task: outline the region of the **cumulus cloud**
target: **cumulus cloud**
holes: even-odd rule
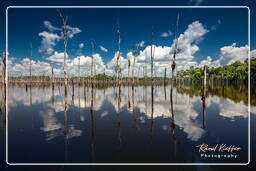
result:
[[[42,39],[41,44],[39,48],[39,52],[44,53],[45,53],[48,55],[52,54],[54,51],[54,47],[62,38],[63,40],[63,35],[62,28],[59,28],[52,25],[51,22],[47,21],[45,21],[43,22],[44,26],[50,31],[43,31],[38,34],[38,35],[42,37]],[[68,38],[73,38],[75,34],[77,34],[81,32],[82,30],[77,27],[72,27],[68,25],[67,28],[67,32]]]
[[[199,65],[200,68],[201,66],[201,68],[206,65],[206,66],[210,66],[212,64],[212,60],[211,56],[207,56],[207,59],[201,61]]]
[[[179,52],[176,57],[177,70],[188,69],[192,66],[199,67],[206,65],[212,67],[216,67],[230,64],[236,61],[244,61],[248,56],[248,51],[249,49],[247,45],[239,47],[234,43],[231,45],[220,48],[220,54],[218,60],[213,60],[212,56],[208,56],[203,61],[198,62],[195,57],[197,52],[200,50],[199,43],[203,40],[205,35],[209,32],[199,21],[195,21],[188,25],[186,30],[178,36],[178,46]],[[145,42],[143,40],[138,43],[139,49],[138,55],[134,57],[131,51],[126,54],[121,54],[119,63],[122,71],[122,76],[128,76],[128,60],[130,60],[132,68],[134,66],[136,76],[143,76],[143,73],[147,73],[147,76],[150,76],[150,68],[151,46],[145,46]],[[63,52],[58,52],[53,49],[57,42],[62,38],[62,34],[53,33],[53,31],[59,31],[57,27],[52,26],[50,22],[44,22],[50,32],[45,31],[38,34],[43,37],[40,49],[45,51],[51,54],[46,59],[51,63],[55,63],[59,66],[55,67],[56,73],[62,74],[62,65],[64,57]],[[171,70],[171,64],[173,56],[175,42],[175,38],[171,46],[161,46],[153,45],[154,57],[154,76],[163,76],[166,67],[168,74]],[[78,59],[80,59],[81,70],[81,74],[90,74],[91,58],[90,56],[84,56],[80,55],[71,60],[67,54],[68,72],[70,76],[77,74]],[[94,56],[95,65],[97,73],[102,73],[104,72],[109,75],[115,75],[115,69],[117,56],[118,52],[115,53],[111,61],[105,64],[100,54],[96,53]],[[24,66],[19,62],[17,63],[10,59],[9,63],[13,62],[17,64],[13,69],[16,73],[20,69],[19,73],[25,71]],[[81,31],[81,29],[68,27],[70,36],[73,36]],[[100,45],[100,49],[105,52],[109,50]],[[256,50],[251,51],[251,56],[256,56]],[[83,48],[85,44],[80,43],[78,48]],[[47,62],[42,62],[46,65],[51,65]],[[222,23],[219,19],[218,24]],[[35,62],[39,63],[40,61]]]
[[[64,52],[57,53],[59,52],[55,51],[54,54],[46,58],[48,60],[52,62],[63,63],[64,61]],[[68,59],[68,55],[67,53],[67,57]]]
[[[250,57],[252,58],[256,58],[256,48],[254,51],[253,49],[250,53]]]
[[[70,61],[69,60],[68,67],[69,75],[73,75],[71,76],[77,75],[78,68],[79,62],[79,58],[80,60],[80,71],[82,75],[86,75],[86,76],[90,74],[91,70],[92,59],[91,56],[78,56],[76,57]],[[96,74],[104,73],[106,66],[100,54],[96,53],[93,56],[93,58]]]
[[[204,35],[209,32],[199,21],[195,21],[188,26],[184,33],[179,35],[178,40],[179,38],[178,48],[180,49],[180,53],[176,56],[177,62],[178,70],[188,68],[192,65],[196,65],[199,64],[195,61],[193,61],[195,53],[199,50],[198,43],[202,40]],[[134,57],[131,51],[126,54],[126,58],[121,54],[119,63],[122,70],[123,77],[128,75],[128,60],[130,60],[132,68],[134,65],[135,75],[138,76],[143,76],[143,70],[145,74],[146,73],[150,73],[151,46],[146,46],[145,48],[139,51],[138,56]],[[159,46],[153,45],[154,57],[154,76],[163,76],[165,68],[170,69],[171,65],[170,64],[172,57],[175,41],[174,39],[171,47],[165,46]],[[115,75],[115,70],[117,55],[117,51],[114,56],[110,62],[108,62],[106,69],[106,73],[111,75]],[[136,45],[140,47],[144,47],[146,42],[142,41]],[[135,64],[133,64],[135,60]],[[151,75],[146,74],[149,76]]]
[[[108,49],[102,46],[99,46],[101,51],[106,52],[108,52]]]
[[[198,62],[194,61],[195,56],[194,56],[197,51],[199,51],[198,43],[202,40],[204,35],[209,32],[199,21],[196,21],[188,25],[188,27],[183,34],[180,34],[178,38],[178,49],[180,50],[180,54],[179,52],[176,57],[177,62],[177,70],[186,69],[193,65],[193,66],[198,65]],[[174,49],[175,41],[177,40],[173,40],[173,43],[171,47],[165,46],[159,46],[153,45],[154,57],[154,67],[155,71],[154,72],[154,76],[163,76],[165,68],[168,70],[172,69],[170,64],[171,62]],[[147,47],[139,52],[139,54],[136,58],[136,65],[135,63],[136,68],[136,72],[139,72],[139,68],[141,68],[146,65],[147,66],[145,70],[148,73],[150,73],[150,67],[149,65],[151,57],[151,46],[147,46]],[[128,54],[127,52],[127,59],[130,59],[132,63],[134,57],[130,51]]]
[[[51,54],[54,50],[53,48],[56,44],[61,38],[58,34],[54,33],[49,33],[51,32],[42,31],[44,32],[40,32],[39,35],[40,36],[42,37],[41,45],[39,49],[39,52],[42,52],[47,54]]]
[[[29,65],[30,63],[29,58],[25,58],[20,61],[16,60],[18,59],[12,59],[16,61],[14,62],[8,63],[8,74],[11,76],[25,76],[29,75]],[[32,74],[35,75],[49,75],[51,70],[51,66],[49,63],[41,61],[37,61],[33,60],[31,62]]]
[[[243,61],[248,58],[248,55],[249,49],[248,45],[239,47],[236,46],[236,43],[234,43],[230,46],[225,46],[220,49],[220,56],[218,60],[214,61],[215,66],[219,66],[228,65],[233,63],[237,61]]]
[[[119,51],[115,52],[114,56],[110,62],[108,62],[106,72],[106,74],[113,75],[115,74],[115,68],[117,61],[117,57],[119,52],[117,52]],[[127,67],[127,63],[128,65],[127,59],[122,56],[122,52],[120,55],[119,64],[120,68],[121,66],[122,72],[123,74],[123,72]]]
[[[167,32],[163,32],[160,36],[161,37],[169,37],[173,35],[173,34],[169,29]]]

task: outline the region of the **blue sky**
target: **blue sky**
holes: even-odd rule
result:
[[[68,25],[79,32],[69,39],[68,44],[68,51],[69,59],[75,64],[79,47],[82,42],[84,46],[81,50],[84,57],[89,56],[91,52],[90,40],[95,41],[95,53],[98,53],[105,66],[110,70],[116,50],[116,41],[117,37],[116,30],[117,19],[119,21],[121,30],[121,52],[124,60],[128,58],[132,45],[144,41],[144,46],[140,47],[142,54],[150,43],[151,27],[154,26],[155,30],[155,41],[154,45],[158,47],[166,46],[171,48],[173,44],[176,19],[178,12],[180,15],[180,20],[178,37],[190,30],[189,27],[194,22],[199,22],[199,28],[195,27],[197,29],[203,29],[196,38],[184,38],[183,43],[181,40],[182,47],[186,50],[196,48],[195,52],[187,53],[183,54],[184,59],[188,54],[188,57],[193,59],[187,62],[196,62],[198,67],[202,61],[207,62],[210,56],[212,63],[223,57],[222,64],[228,64],[231,60],[233,54],[244,54],[244,48],[247,44],[248,40],[247,33],[248,35],[248,10],[245,8],[225,9],[209,8],[205,9],[191,8],[181,9],[183,8],[157,9],[140,8],[136,9],[132,8],[118,9],[81,9],[67,8],[62,10],[62,14],[69,16]],[[55,8],[48,9],[9,9],[9,48],[10,56],[16,59],[13,63],[18,63],[25,58],[29,56],[30,51],[29,47],[30,41],[33,45],[33,60],[43,62],[47,62],[54,66],[58,66],[58,64],[48,60],[50,56],[63,52],[63,40],[61,37],[61,31],[57,30],[49,30],[45,24],[46,22],[57,28],[61,28],[61,21]],[[54,42],[47,42],[55,44],[50,46],[51,53],[42,50],[44,45],[42,33],[45,32],[60,36]],[[184,5],[203,5],[211,2],[202,0],[192,1],[183,1]],[[167,5],[183,5],[176,2],[178,1],[172,1],[172,3]],[[105,51],[101,50],[100,46],[104,47]],[[227,5],[220,2],[219,0],[219,5]],[[149,5],[155,5],[152,1]],[[168,35],[166,38],[160,35]],[[240,3],[236,0],[235,5]],[[62,5],[67,3],[63,0]],[[141,0],[136,3],[140,5]],[[234,56],[234,59],[241,59]],[[0,30],[2,35],[4,30]],[[160,53],[164,49],[159,49]]]
[[[64,9],[61,11],[69,17],[68,24],[73,27],[77,27],[82,31],[69,40],[69,44],[68,52],[73,55],[76,55],[79,43],[83,43],[86,45],[82,52],[88,55],[91,53],[90,41],[93,39],[97,47],[95,52],[100,52],[99,45],[106,47],[109,51],[106,53],[102,53],[105,61],[109,61],[113,56],[116,49],[116,26],[117,20],[119,20],[122,40],[121,49],[123,53],[127,53],[131,49],[132,45],[143,40],[147,46],[150,42],[151,27],[154,26],[155,30],[155,36],[156,44],[170,46],[174,38],[174,34],[169,37],[160,37],[161,34],[169,30],[174,33],[177,14],[180,13],[180,17],[179,32],[181,33],[194,21],[198,21],[204,25],[210,32],[204,38],[200,44],[200,51],[196,54],[200,59],[204,56],[215,56],[219,54],[219,48],[225,45],[230,45],[235,42],[240,46],[247,44],[247,9]],[[32,42],[33,46],[33,52],[34,56],[39,58],[46,55],[38,52],[41,42],[41,38],[38,34],[43,31],[48,31],[42,22],[48,21],[57,27],[61,27],[61,22],[56,9],[9,9],[9,51],[15,56],[25,58],[29,53],[29,43]],[[62,40],[56,45],[55,50],[59,51],[63,51]],[[210,30],[214,25],[217,30]]]

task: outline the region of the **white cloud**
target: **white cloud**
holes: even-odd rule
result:
[[[166,32],[164,32],[159,36],[162,37],[169,37],[173,35],[174,34],[170,31]]]
[[[102,46],[99,46],[101,51],[106,52],[108,52],[108,49]]]
[[[185,69],[189,69],[190,66],[197,66],[202,67],[203,65],[207,65],[211,67],[215,67],[230,64],[236,61],[244,61],[248,56],[248,46],[237,47],[235,43],[230,46],[225,46],[220,49],[219,59],[213,60],[211,56],[207,56],[207,58],[198,63],[195,59],[195,55],[200,49],[198,45],[204,38],[205,34],[209,32],[198,20],[188,25],[188,27],[183,33],[178,36],[178,48],[180,51],[176,57],[177,70]],[[174,39],[171,47],[167,46],[161,46],[153,45],[154,53],[154,76],[163,76],[164,72],[164,68],[167,68],[167,73],[170,73],[171,69],[171,63],[175,41]],[[142,76],[143,72],[142,72],[146,61],[147,75],[150,76],[150,68],[151,46],[145,46],[145,42],[141,40],[137,45],[145,49],[140,50],[135,62],[135,76]],[[78,58],[80,58],[81,70],[81,74],[90,74],[91,56],[78,56],[73,59],[67,59],[68,67],[68,72],[70,76],[77,75]],[[105,72],[110,75],[114,75],[115,71],[117,51],[112,59],[112,60],[105,64],[100,54],[95,53],[94,58],[97,73],[101,73]],[[38,34],[43,37],[42,42],[41,49],[51,54],[55,51],[53,48],[62,37],[54,33],[45,31]],[[133,67],[134,56],[129,51],[124,58],[121,53],[120,64],[122,71],[122,76],[128,76],[128,60],[129,58]],[[56,50],[54,54],[46,58],[49,61],[61,64],[63,63],[63,52],[57,52]],[[17,63],[13,69],[17,73],[20,69],[20,73],[27,72],[27,66],[22,66],[25,60],[21,63]],[[82,31],[80,30],[81,29],[68,27],[71,37]],[[63,75],[62,65],[58,65],[55,69],[57,74]],[[50,31],[58,30],[49,23],[45,23]],[[250,52],[252,56],[256,56],[256,49]],[[104,47],[100,46],[100,50],[107,52],[108,50]],[[83,48],[85,44],[80,43],[78,48]],[[41,62],[46,64],[42,66],[50,66],[50,64],[46,62]],[[219,19],[218,24],[222,23]],[[40,61],[35,62],[39,63]]]
[[[192,65],[198,65],[197,61],[193,61],[194,55],[199,49],[198,44],[200,39],[201,41],[204,35],[209,32],[200,22],[196,21],[191,23],[182,35],[180,33],[178,47],[182,51],[176,56],[177,64],[177,70],[183,69],[187,69]],[[175,39],[171,47],[165,46],[159,46],[153,45],[154,53],[154,76],[163,76],[165,66],[170,72],[170,65],[172,57]],[[151,50],[151,46],[147,46],[142,50],[140,50],[138,55],[135,61],[135,76],[143,76],[143,68],[147,68],[146,72],[149,77],[150,75],[150,66]],[[121,54],[119,63],[122,70],[122,75],[127,77],[128,73],[128,59],[130,59],[132,68],[133,66],[134,57],[132,52],[128,52],[125,59]],[[107,63],[106,73],[111,75],[115,75],[115,69],[116,63],[117,51],[111,61]],[[144,40],[136,45],[145,46]]]
[[[69,38],[73,38],[75,34],[78,34],[79,33],[83,31],[81,30],[77,27],[75,27],[67,26],[67,34]]]
[[[15,61],[15,62],[8,63],[8,74],[11,76],[25,76],[29,75],[29,58],[25,58],[18,62],[16,58]],[[32,71],[32,75],[49,75],[51,70],[51,66],[49,63],[41,61],[37,61],[33,60],[31,62],[32,66],[31,64]]]
[[[204,35],[208,32],[209,32],[200,22],[196,21],[188,25],[188,27],[183,34],[180,34],[178,38],[178,49],[180,49],[180,53],[176,55],[177,70],[186,69],[193,65],[194,66],[199,64],[194,60],[195,56],[194,56],[197,51],[199,51],[199,47],[198,46],[199,40],[202,40]],[[172,59],[174,44],[175,44],[175,40],[173,40],[173,43],[171,47],[165,46],[159,46],[153,45],[154,53],[154,68],[155,76],[163,76],[164,72],[164,68],[167,68],[168,72],[172,69],[170,64]],[[149,66],[151,55],[151,46],[148,46],[144,48],[146,49],[140,51],[138,56],[136,58],[136,72],[145,65],[145,61],[147,64],[147,72],[149,77],[150,69],[150,64]],[[127,53],[127,58],[131,60],[132,63],[133,61],[133,56],[131,52]],[[124,73],[127,73],[126,70],[124,70]],[[142,69],[140,75],[142,76]],[[124,67],[127,68],[127,66]]]
[[[250,53],[250,57],[252,58],[256,58],[256,48],[254,51],[253,49]]]
[[[236,46],[236,43],[234,43],[230,46],[225,46],[220,49],[220,56],[218,60],[214,61],[215,65],[218,66],[228,65],[233,63],[237,61],[241,61],[241,62],[248,58],[248,55],[249,49],[248,45],[239,47]]]
[[[92,58],[89,56],[78,56],[76,57],[68,63],[68,71],[71,76],[77,75],[79,62],[79,57],[80,59],[80,69],[81,75],[86,75],[86,76],[90,74],[91,72],[91,66]],[[101,54],[95,53],[93,57],[95,67],[96,71],[96,74],[103,73],[104,73],[106,67],[100,55]]]
[[[45,53],[48,55],[52,54],[54,51],[54,47],[62,38],[63,40],[63,34],[62,29],[54,26],[48,21],[44,21],[44,26],[51,32],[46,31],[40,32],[38,35],[42,37],[41,45],[38,52]],[[80,29],[76,27],[72,27],[68,25],[67,28],[67,34],[69,38],[73,38],[75,34],[77,34],[81,32],[81,30]]]
[[[64,52],[61,52],[59,53],[55,51],[54,54],[46,58],[48,60],[52,62],[63,63],[64,61]],[[67,55],[67,60],[68,58],[68,53]]]
[[[111,61],[109,63],[108,61],[106,72],[106,74],[113,75],[115,75],[115,69],[117,61],[117,58],[118,52],[115,52],[115,54]],[[128,65],[127,59],[126,59],[122,56],[122,52],[120,55],[119,64],[120,68],[121,66],[122,72],[123,73],[124,73],[124,69],[128,68],[127,67],[127,63]]]
[[[199,65],[200,69],[201,68],[206,65],[206,66],[210,66],[212,64],[212,60],[211,56],[207,56],[207,59],[201,61]]]
[[[61,31],[61,28],[56,27],[52,25],[50,21],[44,21],[44,25],[50,32],[57,31]]]
[[[61,38],[58,34],[54,33],[49,33],[51,32],[42,31],[44,32],[39,33],[39,36],[43,37],[42,38],[41,45],[39,49],[39,52],[44,52],[42,53],[50,54],[54,51],[53,48],[56,44]]]
[[[139,47],[144,47],[145,46],[145,42],[143,40],[141,41],[137,44]]]
[[[79,48],[83,48],[84,47],[84,43],[80,43],[79,46]]]

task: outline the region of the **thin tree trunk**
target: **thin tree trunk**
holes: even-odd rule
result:
[[[29,73],[30,76],[30,78],[29,81],[31,86],[31,82],[32,70],[32,43],[30,43],[30,61],[29,59],[30,63],[29,71],[30,75]]]
[[[64,89],[65,93],[65,96],[67,96],[67,92],[68,80],[67,69],[67,65],[66,60],[67,62],[67,56],[66,52],[67,48],[67,37],[68,39],[67,34],[67,21],[68,17],[66,16],[65,20],[64,18],[60,11],[58,11],[63,23],[63,31],[64,47],[64,63],[63,65],[64,75],[65,91]]]
[[[177,34],[178,32],[178,27],[179,19],[179,15],[178,13],[176,26],[175,37],[175,42],[173,54],[173,62],[171,66],[172,70],[172,74],[171,87],[173,87],[174,77],[174,73],[176,66],[176,65],[175,61],[177,52],[178,40]]]

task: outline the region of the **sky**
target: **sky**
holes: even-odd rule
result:
[[[135,60],[135,72],[138,76],[142,76],[143,72],[143,68],[147,68],[147,75],[150,76],[149,67],[151,32],[152,26],[154,29],[154,41],[153,43],[155,76],[163,76],[165,66],[169,74],[173,53],[175,38],[176,19],[178,14],[180,18],[178,28],[178,47],[181,51],[177,56],[177,70],[187,69],[191,66],[198,67],[205,65],[212,67],[216,67],[230,64],[236,61],[244,61],[248,56],[248,8],[135,8],[66,8],[60,10],[64,16],[68,16],[68,43],[67,47],[68,61],[68,72],[70,77],[78,74],[78,62],[80,58],[81,70],[81,75],[88,75],[91,62],[91,40],[95,45],[95,50],[94,59],[97,73],[105,73],[111,75],[115,74],[114,70],[116,62],[117,46],[117,23],[119,23],[121,36],[121,65],[123,77],[128,75],[128,60],[131,60],[133,66],[134,57],[131,52],[133,45],[139,46],[139,53]],[[63,75],[62,67],[63,63],[63,46],[62,23],[56,8],[9,8],[8,13],[8,29],[9,73],[12,76],[28,75],[29,71],[30,44],[32,44],[32,64],[33,75],[51,75],[51,67],[53,67],[56,75],[61,76]],[[206,2],[203,0],[188,0],[185,5],[201,5]],[[251,46],[252,53],[256,53]]]

